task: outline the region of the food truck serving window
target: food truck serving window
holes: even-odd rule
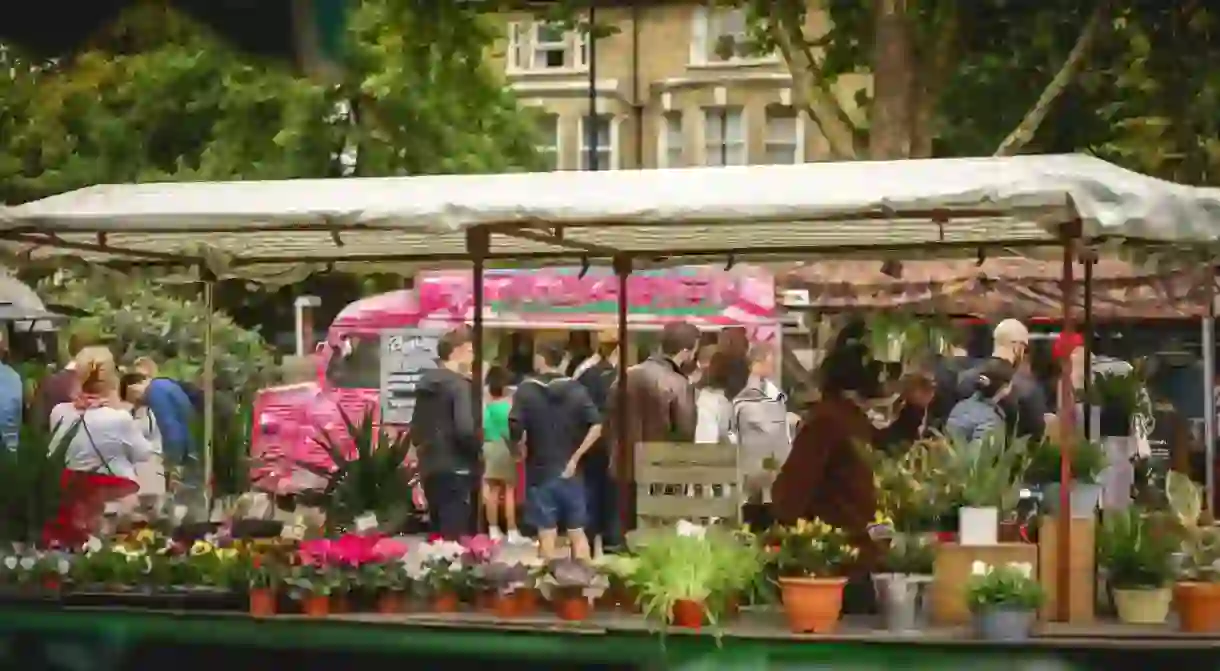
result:
[[[360,389],[377,389],[380,385],[380,336],[370,334],[344,336],[336,346],[328,365],[326,375],[328,383],[335,388]]]

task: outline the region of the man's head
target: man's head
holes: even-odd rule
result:
[[[150,357],[139,357],[133,363],[133,370],[148,378],[155,378],[158,374],[158,365],[155,360]]]
[[[444,366],[451,370],[465,374],[470,372],[473,362],[473,339],[470,330],[463,325],[447,332],[439,339],[437,349],[438,357]]]
[[[681,368],[693,360],[700,338],[700,333],[697,327],[690,323],[668,323],[662,330],[660,341],[661,353]]]
[[[534,366],[537,371],[543,373],[552,373],[560,371],[563,367],[567,353],[565,348],[562,344],[555,342],[544,342],[538,344],[535,349]]]
[[[119,389],[120,398],[125,401],[134,405],[143,405],[146,397],[146,393],[151,379],[152,379],[140,372],[130,372],[125,374],[120,378]]]
[[[748,355],[751,375],[760,379],[769,379],[773,377],[775,373],[775,352],[774,347],[769,344],[763,343],[756,343],[750,347]]]
[[[617,363],[619,351],[618,333],[615,331],[605,330],[597,333],[597,340],[596,351],[598,356],[603,360],[613,363]]]
[[[1007,319],[999,323],[993,332],[994,346],[994,356],[1008,361],[1015,366],[1019,366],[1023,360],[1028,349],[1030,338],[1029,331],[1023,323],[1015,319]]]

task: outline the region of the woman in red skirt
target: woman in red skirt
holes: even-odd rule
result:
[[[78,547],[84,544],[100,524],[107,503],[117,501],[138,491],[135,464],[149,459],[154,450],[130,413],[122,409],[117,395],[118,377],[114,359],[107,348],[91,347],[82,350],[76,357],[76,371],[81,381],[81,391],[72,403],[62,403],[51,411],[51,425],[55,428],[51,450],[64,449],[66,468],[61,477],[62,491],[58,517],[44,529],[44,544],[58,547]]]

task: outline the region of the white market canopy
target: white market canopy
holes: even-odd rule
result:
[[[1029,156],[626,171],[98,185],[0,211],[0,240],[30,261],[77,257],[93,262],[206,263],[221,275],[272,275],[289,269],[330,264],[344,270],[377,270],[385,264],[450,263],[468,260],[467,232],[481,228],[492,232],[488,260],[533,263],[628,254],[647,260],[697,259],[734,254],[757,259],[804,258],[817,255],[922,249],[944,254],[947,248],[1012,247],[1058,244],[1060,227],[1079,219],[1083,237],[1163,243],[1208,244],[1220,240],[1220,192],[1156,180],[1084,155]]]

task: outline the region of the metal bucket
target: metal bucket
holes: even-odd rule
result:
[[[920,631],[926,627],[927,618],[925,604],[929,587],[934,577],[929,575],[884,573],[873,575],[873,583],[880,609],[884,619],[885,630],[896,633],[907,633]]]

